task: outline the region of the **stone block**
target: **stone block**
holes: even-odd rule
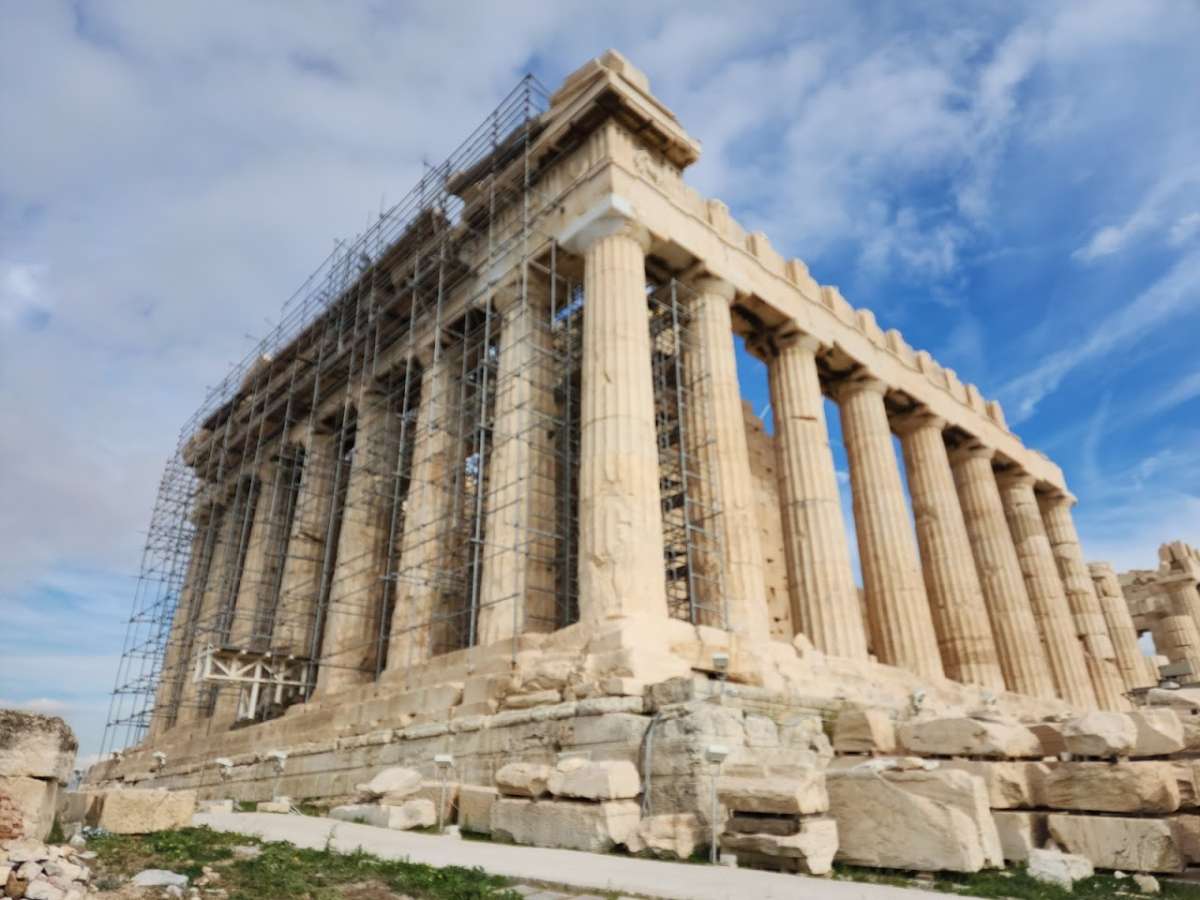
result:
[[[1177,845],[1186,862],[1190,864],[1200,863],[1200,815],[1188,814],[1178,814],[1167,818]]]
[[[48,779],[20,776],[0,776],[0,797],[6,797],[15,811],[18,821],[19,835],[38,840],[45,840],[51,829],[57,808],[59,782],[52,778]]]
[[[422,827],[431,827],[437,824],[436,809],[431,801],[424,799],[410,799],[398,805],[383,806],[371,804],[352,804],[335,807],[329,811],[329,816],[336,819],[396,830],[409,830]]]
[[[417,769],[406,767],[392,767],[379,772],[368,783],[355,785],[363,800],[373,800],[387,796],[393,800],[400,801],[417,793],[421,787],[424,778]]]
[[[562,699],[561,693],[557,690],[542,690],[527,693],[509,694],[504,698],[503,705],[505,709],[526,709],[538,706],[561,703]]]
[[[848,863],[873,867],[971,872],[1004,863],[999,837],[988,804],[987,791],[981,779],[959,770],[895,770],[877,771],[867,766],[827,773],[830,813],[836,819],[839,838],[838,859]]]
[[[833,746],[838,753],[871,753],[890,754],[896,751],[896,733],[895,726],[890,716],[882,709],[848,709],[840,711],[834,723]]]
[[[1076,756],[1108,758],[1129,755],[1133,750],[1137,737],[1137,730],[1131,718],[1124,713],[1100,711],[1093,711],[1066,721],[1062,726],[1062,734],[1066,750]]]
[[[948,756],[975,756],[995,758],[1024,758],[1042,756],[1041,742],[1029,729],[1015,721],[989,717],[951,716],[910,721],[902,724],[897,729],[898,742],[909,752],[927,755]]]
[[[718,796],[721,803],[729,810],[739,812],[802,815],[826,812],[829,808],[829,799],[826,789],[824,772],[816,769],[791,773],[786,777],[759,778],[724,776],[718,779]]]
[[[1170,763],[1145,761],[1109,764],[1100,762],[1074,762],[1049,764],[1038,793],[1040,804],[1051,808],[1093,812],[1163,814],[1174,812],[1180,808],[1180,796],[1174,768]]]
[[[727,832],[720,837],[721,848],[737,854],[739,858],[760,856],[789,858],[797,862],[796,870],[815,875],[826,875],[831,869],[834,856],[838,849],[838,833],[836,820],[825,817],[812,817],[801,820],[797,832],[789,835],[734,833]]]
[[[496,772],[495,781],[500,793],[509,796],[536,798],[544,796],[549,793],[549,780],[555,770],[547,765],[517,762],[504,765]]]
[[[1140,872],[1177,872],[1184,868],[1185,860],[1167,819],[1080,815],[1055,813],[1048,816],[1048,826],[1051,838],[1066,851],[1086,857],[1098,868]]]
[[[232,799],[209,799],[197,801],[197,813],[232,813],[234,810],[234,803]]]
[[[491,809],[499,796],[499,791],[494,787],[464,784],[460,786],[458,800],[458,823],[463,831],[485,834],[489,834],[491,829]]]
[[[640,820],[640,805],[633,801],[613,801],[594,803],[567,801],[545,801],[500,797],[492,807],[491,829],[494,838],[524,845],[605,852],[625,843],[637,831]]]
[[[1168,755],[1184,750],[1184,736],[1183,725],[1175,711],[1165,708],[1144,708],[1127,714],[1135,726],[1136,738],[1132,755],[1139,757]]]
[[[1036,880],[1053,884],[1071,891],[1075,882],[1092,877],[1094,873],[1094,867],[1088,858],[1055,850],[1037,849],[1030,852],[1027,870],[1029,875]]]
[[[1027,861],[1031,851],[1044,845],[1048,837],[1047,814],[1042,812],[1003,810],[994,810],[993,815],[1005,861]]]
[[[1063,736],[1061,724],[1052,722],[1034,723],[1027,726],[1031,732],[1035,734],[1042,746],[1042,757],[1057,757],[1066,751],[1066,744]]]
[[[255,811],[260,813],[281,814],[285,815],[290,814],[292,805],[290,798],[277,798],[270,801],[261,801],[256,804]]]
[[[784,815],[741,813],[734,812],[725,822],[725,832],[748,834],[766,834],[783,836],[797,833],[800,829],[801,817],[793,815]]]
[[[19,710],[0,709],[0,776],[53,779],[65,784],[70,778],[73,770],[78,743],[71,729],[62,719]]]
[[[664,859],[688,860],[701,845],[707,844],[709,839],[707,829],[694,813],[670,813],[649,816],[642,819],[636,831],[629,835],[625,843],[628,850],[634,854]]]
[[[424,781],[418,791],[407,799],[424,799],[429,801],[436,811],[441,806],[441,814],[443,824],[454,822],[460,790],[460,785],[456,782],[447,782],[444,787],[440,781]],[[381,805],[401,805],[404,801],[397,802],[387,794],[379,800]]]
[[[641,793],[641,783],[637,768],[629,761],[588,761],[568,759],[556,766],[547,783],[550,793],[557,797],[593,800],[610,800],[633,799]]]
[[[196,792],[192,790],[180,790],[123,788],[104,791],[96,821],[87,823],[117,834],[143,834],[183,827],[189,825],[196,808]]]
[[[1035,762],[1000,760],[947,760],[940,763],[942,769],[955,769],[965,771],[982,779],[986,787],[991,809],[1018,809],[1037,806],[1037,792],[1046,771],[1044,764]]]

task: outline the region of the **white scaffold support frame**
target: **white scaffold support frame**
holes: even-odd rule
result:
[[[256,651],[235,647],[215,647],[209,643],[198,659],[194,677],[196,681],[213,684],[230,683],[240,686],[236,722],[255,718],[264,686],[272,691],[271,701],[276,705],[284,703],[285,689],[294,688],[294,693],[304,696],[308,691],[310,666],[308,659],[265,651]]]

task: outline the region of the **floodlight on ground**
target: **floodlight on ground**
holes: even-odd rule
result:
[[[710,862],[715,864],[718,860],[718,830],[719,808],[717,784],[722,764],[731,751],[726,745],[718,744],[710,744],[705,747],[705,759],[713,765],[711,795]]]

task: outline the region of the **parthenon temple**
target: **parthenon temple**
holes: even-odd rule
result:
[[[854,708],[984,710],[1028,722],[1096,710],[1128,710],[1161,676],[1137,641],[1148,630],[1167,664],[1200,660],[1200,559],[1179,549],[1178,572],[1123,584],[1110,566],[1088,562],[1073,520],[1074,499],[1058,466],[1010,431],[1000,405],[772,246],[683,180],[702,150],[632,64],[612,50],[576,70],[551,94],[528,76],[456,151],[356,239],[343,243],[286,305],[281,324],[223,382],[186,426],[161,483],[109,730],[109,749],[126,748],[94,777],[213,789],[233,770],[246,798],[267,799],[279,775],[262,766],[267,748],[311,763],[281,776],[291,796],[340,796],[377,766],[453,752],[463,782],[488,783],[503,762],[581,749],[638,755],[655,704],[708,682],[776,720]],[[742,399],[738,349],[765,365],[771,395],[766,422]],[[836,413],[848,463],[849,508],[845,510],[827,417]]]

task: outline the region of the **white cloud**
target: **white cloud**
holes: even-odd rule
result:
[[[1181,244],[1200,227],[1200,214],[1190,212],[1177,217],[1171,213],[1183,203],[1190,207],[1200,200],[1200,166],[1192,164],[1167,174],[1156,181],[1139,204],[1121,224],[1106,226],[1098,230],[1086,244],[1073,252],[1073,257],[1084,262],[1091,262],[1118,252],[1151,233],[1162,231],[1166,240],[1173,245]]]

